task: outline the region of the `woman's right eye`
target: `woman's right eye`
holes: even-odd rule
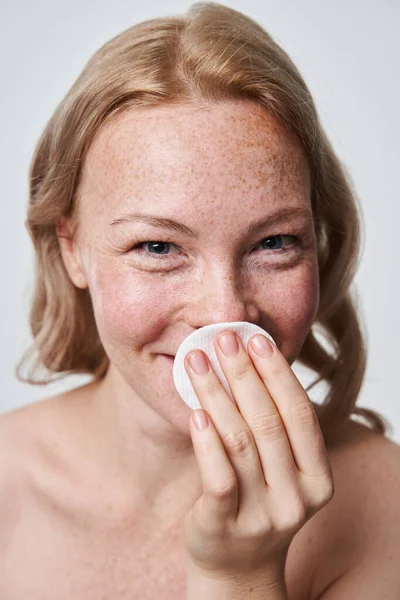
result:
[[[171,246],[176,246],[170,242],[166,241],[141,241],[143,242],[138,242],[129,250],[131,251],[135,250],[140,254],[145,254],[145,255],[158,260],[164,256],[172,256],[163,252]],[[156,253],[147,252],[140,247],[147,244],[154,247],[156,251]]]

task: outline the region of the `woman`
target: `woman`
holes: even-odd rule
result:
[[[386,437],[386,423],[377,413],[355,407],[365,372],[366,349],[350,290],[359,253],[359,220],[356,202],[342,167],[321,127],[310,92],[288,56],[259,25],[242,14],[217,4],[199,3],[184,16],[149,20],[123,32],[96,51],[46,126],[32,159],[27,225],[36,249],[37,269],[31,316],[36,361],[27,377],[22,372],[29,354],[19,365],[19,379],[33,383],[40,381],[36,372],[43,364],[50,374],[90,373],[91,383],[1,416],[2,518],[0,597],[8,600],[172,598],[307,598],[394,597],[400,583],[390,558],[399,547],[396,528],[387,536],[399,491],[398,446]],[[192,332],[206,324],[248,320],[266,329],[278,344],[271,356],[262,358],[250,346],[231,359],[218,353],[239,408],[228,402],[211,372],[196,376],[184,362],[205,412],[208,427],[197,430],[190,410],[182,401],[172,381],[173,358],[181,342]],[[314,407],[289,366],[297,359],[330,386],[323,405]],[[332,347],[330,352],[315,336],[317,325]],[[352,414],[364,415],[372,429],[350,420]]]

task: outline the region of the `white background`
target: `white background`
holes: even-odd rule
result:
[[[355,283],[368,334],[369,354],[367,376],[357,404],[381,411],[394,425],[393,439],[400,443],[400,396],[398,384],[399,352],[399,248],[396,233],[400,221],[399,182],[400,135],[399,120],[400,92],[399,82],[400,12],[398,0],[263,0],[225,1],[225,4],[257,20],[289,54],[300,70],[314,97],[323,123],[338,155],[349,169],[364,212],[365,230],[362,256]],[[28,170],[32,152],[45,124],[90,57],[103,43],[130,26],[145,19],[183,13],[189,8],[190,2],[163,2],[150,0],[145,3],[125,0],[44,0],[9,2],[0,7],[1,108],[0,112],[1,218],[0,254],[1,296],[0,374],[2,385],[0,396],[0,412],[8,411],[85,382],[88,378],[76,376],[58,384],[45,387],[30,386],[17,381],[14,374],[16,363],[29,343],[28,312],[32,284],[33,250],[24,222],[28,191]],[[294,363],[294,369],[299,378],[304,376]]]

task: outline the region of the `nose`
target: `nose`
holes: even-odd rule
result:
[[[246,321],[254,323],[258,323],[260,319],[260,311],[257,305],[247,278],[234,272],[234,269],[229,267],[221,268],[214,267],[207,270],[192,287],[189,295],[190,299],[187,304],[185,321],[191,324],[194,329],[213,323],[226,322]]]

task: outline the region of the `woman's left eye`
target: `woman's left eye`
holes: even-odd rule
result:
[[[267,238],[263,238],[260,243],[263,247],[263,249],[272,250],[275,254],[277,251],[284,252],[297,248],[301,243],[301,237],[290,235],[275,235]],[[173,243],[166,241],[143,241],[135,244],[130,250],[131,251],[135,250],[142,254],[144,253],[148,256],[158,259],[164,256],[172,256],[166,252],[170,246],[178,247]],[[156,253],[147,252],[140,247],[148,244],[156,250]],[[283,247],[283,239],[287,238],[293,239],[295,241],[288,247]],[[268,243],[271,247],[268,247]]]

